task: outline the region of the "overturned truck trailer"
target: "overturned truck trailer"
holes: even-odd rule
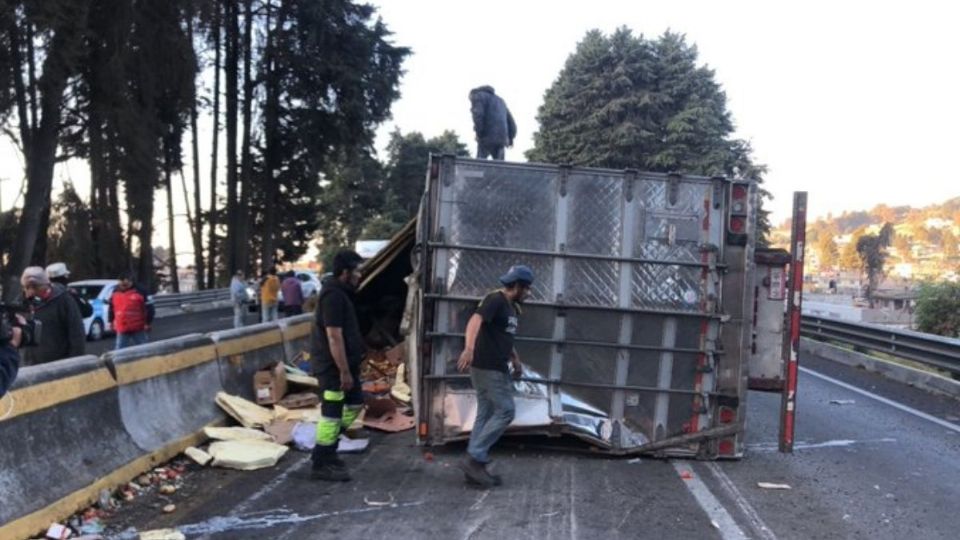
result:
[[[438,444],[469,437],[476,405],[469,378],[455,370],[467,321],[480,298],[498,286],[498,277],[512,264],[530,265],[537,277],[520,319],[516,347],[526,370],[516,395],[517,415],[510,432],[555,435],[571,433],[612,454],[651,453],[670,456],[735,457],[742,456],[754,281],[753,249],[757,198],[755,185],[714,178],[465,159],[448,156],[432,157],[412,255],[417,278],[407,280],[411,288],[407,309],[408,356],[420,442]]]

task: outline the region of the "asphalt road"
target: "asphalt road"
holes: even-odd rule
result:
[[[233,323],[233,313],[232,308],[224,308],[159,318],[154,321],[149,337],[150,341],[157,341],[182,335],[187,332],[192,333],[202,333],[231,328]],[[86,345],[87,354],[99,355],[113,349],[115,344],[115,335],[111,334],[99,341],[88,341]],[[247,314],[246,323],[253,324],[259,321],[259,313]]]
[[[459,446],[425,449],[413,446],[412,434],[373,434],[372,448],[364,455],[346,457],[356,479],[348,484],[332,485],[309,481],[309,455],[291,450],[274,469],[248,472],[196,468],[187,475],[184,488],[172,496],[146,495],[125,506],[109,523],[110,538],[137,538],[137,531],[176,526],[190,539],[381,538],[489,538],[498,540],[528,538],[773,538],[955,539],[960,525],[956,504],[960,494],[960,403],[823,360],[805,357],[799,392],[797,444],[794,455],[776,453],[778,395],[752,393],[748,400],[748,455],[742,461],[717,463],[656,460],[606,459],[568,450],[546,450],[531,445],[531,439],[513,440],[495,450],[495,469],[505,477],[505,486],[487,491],[465,486],[455,464],[463,449]],[[787,483],[789,490],[760,489],[758,482]],[[178,506],[174,514],[163,514],[159,509],[171,502]]]

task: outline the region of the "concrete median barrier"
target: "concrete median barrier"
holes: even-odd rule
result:
[[[123,426],[118,387],[105,361],[93,356],[85,356],[22,369],[12,391],[0,401],[0,493],[3,499],[0,505],[0,539],[26,538],[95,500],[100,490],[118,483],[125,474],[135,475],[128,466],[143,454]]]
[[[187,445],[204,426],[224,421],[224,416],[213,400],[222,386],[215,345],[209,337],[197,333],[107,353],[104,357],[116,374],[121,415],[124,427],[142,451],[153,452]]]
[[[313,314],[305,314],[280,320],[280,327],[283,338],[283,346],[286,359],[291,360],[304,353],[309,354],[311,347],[311,335],[314,318]]]
[[[285,359],[284,342],[280,327],[275,323],[267,323],[231,330],[227,330],[209,334],[215,344],[218,357],[223,389],[228,393],[250,400],[255,400],[252,381],[255,372],[271,364]]]

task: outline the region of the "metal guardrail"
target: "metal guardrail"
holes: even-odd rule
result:
[[[928,334],[870,324],[852,322],[816,316],[802,316],[801,333],[804,337],[839,341],[872,351],[886,353],[950,372],[955,375],[960,375],[960,339],[949,338]]]
[[[225,301],[230,299],[230,292],[228,288],[214,289],[188,293],[166,294],[153,296],[153,302],[156,309],[178,309],[185,304],[199,304],[208,303],[216,301]]]

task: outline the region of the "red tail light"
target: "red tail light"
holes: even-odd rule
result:
[[[745,218],[737,216],[738,217],[731,217],[729,227],[730,232],[737,234],[741,234],[745,233],[746,223]]]
[[[734,409],[727,407],[720,407],[719,412],[719,422],[722,424],[728,424],[733,423],[736,419],[736,412]]]
[[[731,438],[719,441],[718,449],[719,455],[724,456],[731,456],[735,455],[736,446],[735,444],[735,440]]]

